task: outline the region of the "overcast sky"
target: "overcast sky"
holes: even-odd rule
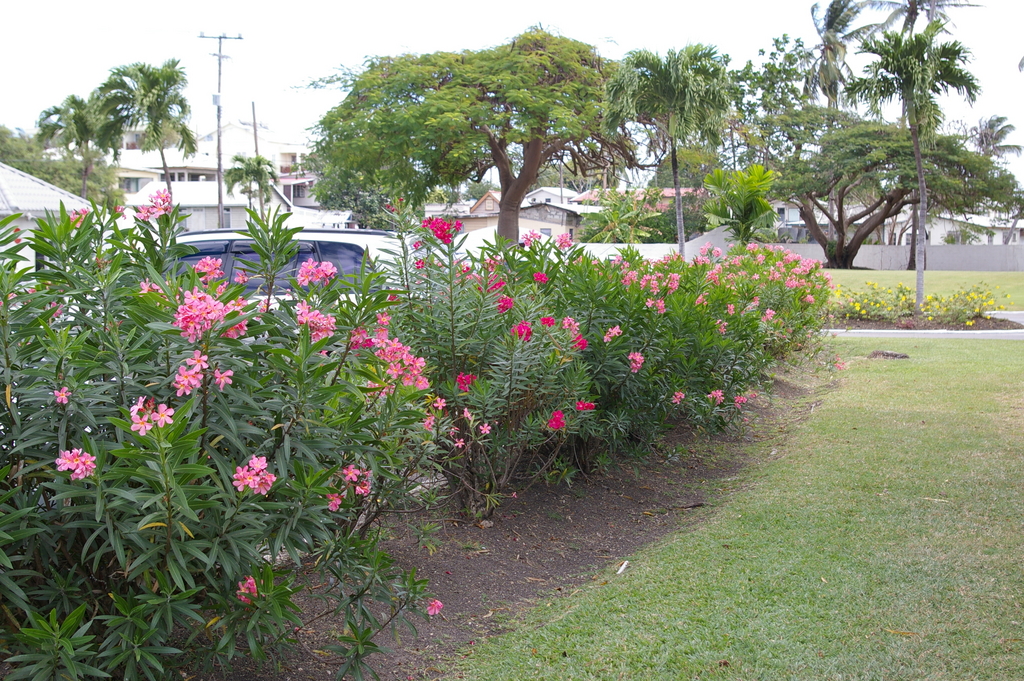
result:
[[[0,125],[32,130],[40,112],[71,94],[86,95],[106,78],[111,68],[138,61],[159,64],[172,57],[181,61],[189,80],[188,97],[193,109],[192,121],[200,133],[214,131],[216,115],[211,96],[216,90],[216,40],[200,39],[198,34],[242,36],[242,40],[224,40],[223,100],[226,120],[251,119],[251,102],[255,101],[258,118],[282,140],[303,141],[319,118],[343,97],[338,90],[314,91],[303,87],[314,79],[331,75],[338,66],[357,67],[372,55],[477,49],[503,43],[533,24],[596,46],[602,55],[616,60],[632,49],[644,48],[661,53],[694,42],[716,45],[738,68],[784,32],[813,46],[816,38],[807,0],[722,0],[718,2],[576,3],[530,0],[492,4],[460,1],[410,2],[406,0],[358,3],[316,0],[268,5],[189,0],[138,4],[97,0],[86,4],[57,0],[53,2],[8,2],[3,11],[3,65]],[[976,0],[980,7],[953,9],[951,34],[970,48],[975,56],[969,68],[980,81],[983,93],[973,108],[952,99],[944,103],[947,119],[961,119],[975,125],[979,118],[1000,114],[1019,128],[1010,141],[1024,146],[1024,74],[1016,68],[1024,53],[1024,2],[1020,0]],[[1010,167],[1024,181],[1024,159],[1013,159]],[[858,74],[866,61],[862,55],[850,58]],[[865,22],[880,15],[864,15]]]

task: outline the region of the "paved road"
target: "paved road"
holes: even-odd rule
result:
[[[860,329],[831,329],[826,332],[841,337],[877,337],[900,338],[955,338],[1017,340],[1024,340],[1024,328],[1017,330],[944,331],[940,330],[882,330]],[[991,316],[1003,318],[1024,324],[1024,311],[1000,311],[991,313]]]

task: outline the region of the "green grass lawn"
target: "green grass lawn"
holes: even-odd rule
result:
[[[959,290],[969,289],[975,285],[984,284],[991,288],[996,298],[997,304],[1002,304],[1009,310],[1024,310],[1024,272],[973,272],[951,271],[925,271],[925,293],[947,296]],[[900,282],[914,290],[916,285],[916,273],[904,270],[894,271],[843,270],[828,269],[834,283],[840,285],[845,289],[866,290],[865,282],[874,282],[885,288],[894,287]],[[1005,297],[1009,293],[1009,300]]]
[[[850,363],[835,389],[804,402],[805,420],[754,438],[757,462],[741,476],[739,491],[707,508],[701,522],[636,555],[622,576],[607,572],[574,595],[541,600],[513,632],[473,646],[457,670],[465,679],[761,679],[765,680],[1024,679],[1024,531],[1024,445],[1021,438],[1024,355],[1015,341],[835,339],[834,348]],[[911,360],[866,360],[874,348],[907,352]]]

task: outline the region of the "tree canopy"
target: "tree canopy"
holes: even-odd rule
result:
[[[592,46],[533,27],[505,45],[484,50],[372,57],[363,70],[320,82],[340,84],[349,94],[319,121],[316,148],[327,174],[355,178],[400,194],[415,202],[422,201],[433,187],[458,185],[467,179],[481,181],[488,169],[496,168],[502,194],[497,232],[505,238],[518,240],[518,211],[523,198],[543,165],[554,159],[563,159],[573,173],[609,165],[612,152],[629,157],[627,142],[602,132],[602,91],[605,79],[604,64]]]

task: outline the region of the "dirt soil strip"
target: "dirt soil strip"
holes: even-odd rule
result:
[[[667,433],[647,461],[600,475],[579,476],[570,487],[537,484],[509,499],[494,513],[489,528],[455,518],[446,518],[436,536],[441,545],[432,555],[418,546],[412,533],[404,526],[394,527],[394,536],[382,545],[399,564],[430,580],[430,589],[444,604],[442,615],[417,624],[418,636],[404,635],[398,643],[383,632],[376,641],[394,652],[371,658],[371,665],[384,681],[439,678],[460,649],[508,629],[522,611],[539,599],[567,595],[596,579],[593,572],[619,563],[638,549],[692,522],[694,508],[723,504],[734,484],[729,482],[748,462],[746,446],[753,440],[778,434],[781,414],[788,420],[801,417],[799,411],[779,409],[786,402],[809,395],[809,389],[777,379],[772,400],[761,397],[751,402],[744,433],[705,439],[680,424]],[[335,679],[336,664],[322,649],[344,626],[344,621],[324,617],[299,634],[302,646],[274,664],[259,666],[248,660],[238,660],[230,672],[186,674],[193,681],[286,681]],[[306,619],[324,608],[323,602],[307,597],[300,600]],[[712,489],[714,498],[706,498],[698,488]],[[318,579],[310,569],[309,579]]]

